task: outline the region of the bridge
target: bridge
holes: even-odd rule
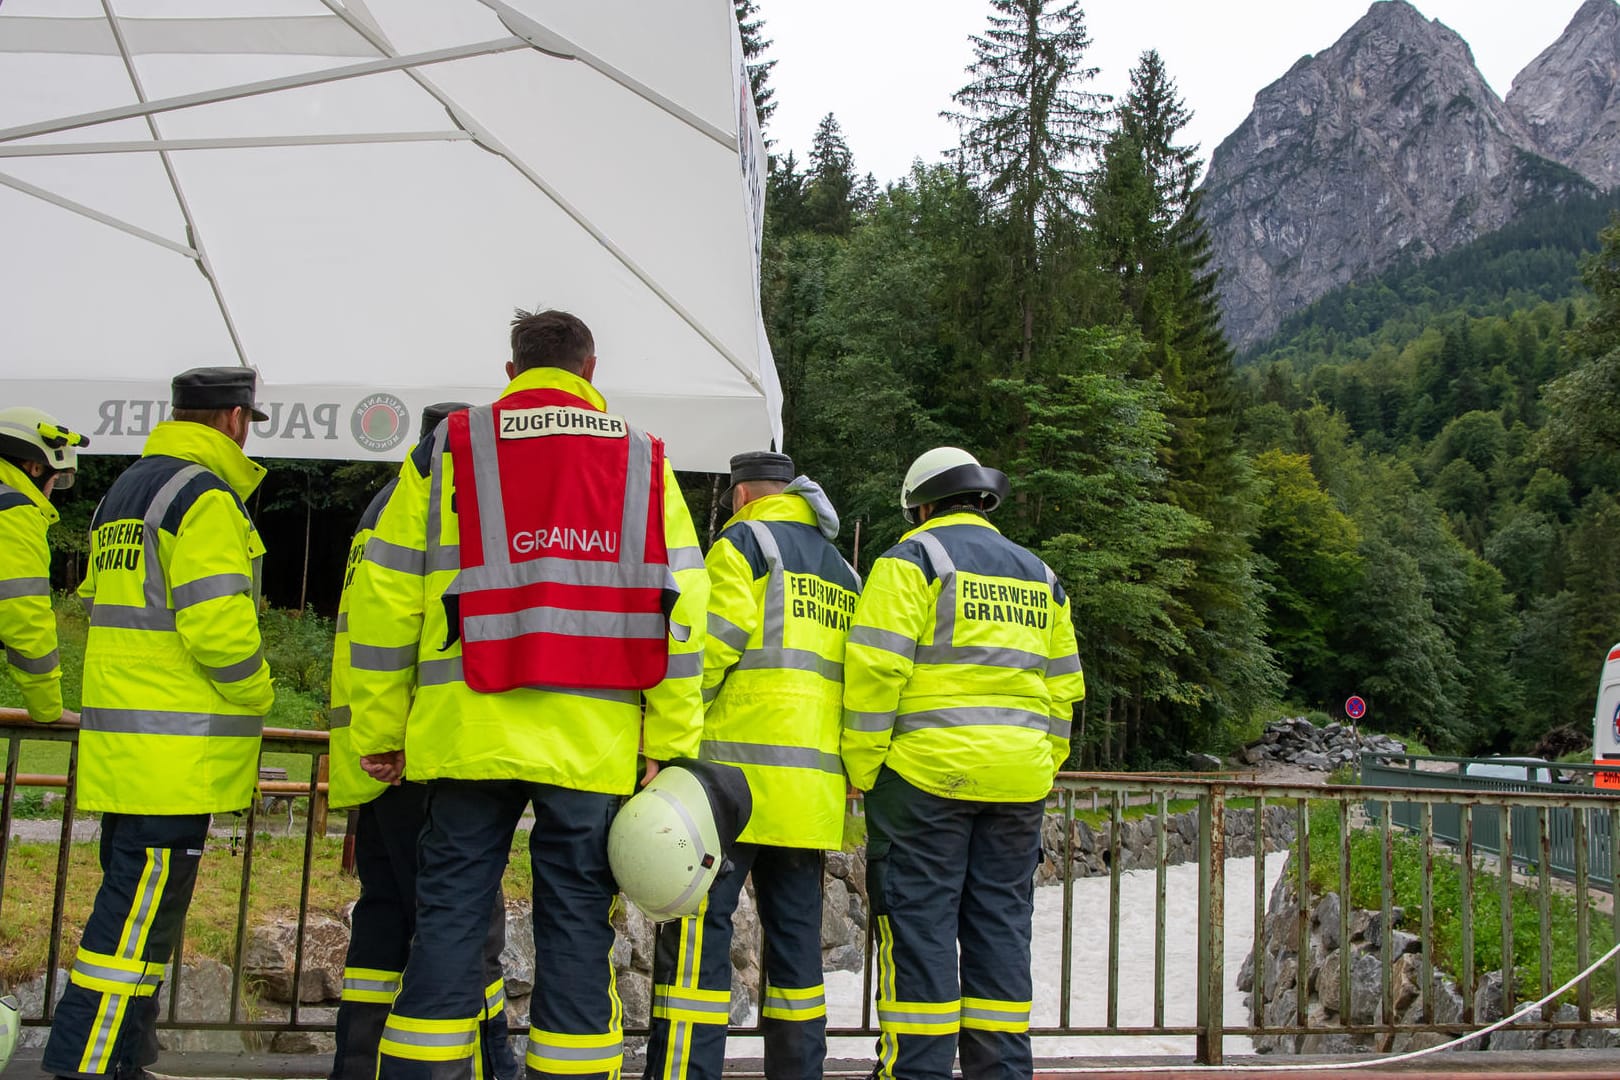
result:
[[[1613,960],[1620,922],[1608,893],[1598,887],[1620,863],[1620,799],[1584,785],[1557,790],[1444,790],[1416,785],[1271,785],[1237,775],[1063,774],[1048,808],[1046,885],[1037,890],[1036,998],[1032,1032],[1043,1077],[1350,1076],[1620,1076],[1620,961]],[[235,826],[218,818],[220,878],[210,913],[194,904],[181,943],[187,960],[210,951],[225,979],[206,1019],[184,1004],[180,977],[163,989],[159,1028],[193,1049],[165,1053],[156,1070],[174,1076],[325,1076],[330,1059],[320,1053],[264,1054],[278,1038],[319,1039],[333,1031],[331,1010],[303,1001],[268,1003],[245,971],[249,924],[274,908],[294,927],[290,985],[302,988],[311,963],[306,929],[317,914],[311,886],[342,881],[342,843],[326,834],[322,732],[270,730],[264,740],[267,768],[287,771],[264,792],[298,804],[290,816],[254,805]],[[41,1039],[95,881],[91,821],[74,814],[78,734],[72,726],[37,726],[15,711],[0,710],[6,753],[0,824],[0,981],[37,956],[37,992],[25,1006],[25,1045],[7,1076],[35,1076]],[[863,973],[829,975],[830,1076],[865,1076],[876,1031],[869,940]],[[740,1052],[757,1054],[758,1027],[746,1022],[732,1028]],[[1364,763],[1369,778],[1411,765],[1387,756]],[[647,1019],[626,1006],[626,1035],[632,1048]],[[759,1076],[759,1063],[744,1056],[728,1064],[728,1073]],[[244,1050],[222,1054],[209,1035],[242,1042]],[[513,1035],[523,1036],[525,1016],[513,1015]]]

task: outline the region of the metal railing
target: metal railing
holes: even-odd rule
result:
[[[1061,864],[1061,884],[1047,887],[1063,897],[1059,947],[1036,955],[1037,968],[1058,967],[1056,1021],[1032,1027],[1032,1036],[1189,1036],[1199,1063],[1220,1063],[1228,1036],[1458,1034],[1474,1027],[1473,1000],[1485,973],[1476,970],[1476,945],[1499,933],[1506,1004],[1511,1009],[1515,980],[1514,929],[1510,893],[1523,889],[1507,863],[1494,875],[1476,867],[1477,841],[1465,824],[1454,854],[1435,830],[1440,813],[1456,811],[1464,822],[1495,815],[1510,839],[1526,830],[1517,816],[1528,814],[1540,856],[1530,894],[1541,919],[1539,963],[1542,991],[1551,991],[1551,814],[1556,811],[1605,822],[1609,863],[1615,865],[1620,801],[1587,791],[1536,793],[1264,784],[1234,778],[1121,774],[1063,774],[1048,809],[1058,817],[1059,848],[1047,852]],[[1388,928],[1393,922],[1397,853],[1394,806],[1415,807],[1417,856],[1422,879],[1418,942],[1423,978],[1417,1019],[1402,1023],[1395,1010],[1393,934],[1384,933],[1379,948],[1381,1021],[1351,1023],[1350,979],[1340,978],[1337,1023],[1311,1013],[1301,993],[1285,1023],[1267,1022],[1260,961],[1269,946],[1267,900],[1280,880],[1262,858],[1267,849],[1290,852],[1288,907],[1283,951],[1310,958],[1312,917],[1328,891],[1338,894],[1338,942],[1351,941],[1352,882],[1358,869],[1378,880],[1377,911]],[[12,899],[6,868],[15,792],[50,777],[19,775],[19,747],[32,739],[67,743],[67,759],[49,933],[44,1016],[24,1019],[28,1025],[49,1024],[69,876],[77,760],[75,729],[37,726],[0,709],[0,739],[8,740],[3,798],[0,802],[0,919]],[[200,1023],[180,1016],[173,979],[159,1027],[270,1032],[333,1030],[331,1020],[303,1017],[295,999],[282,1019],[253,1016],[242,973],[254,871],[255,809],[249,809],[240,866],[228,1020]],[[1464,1003],[1462,1017],[1442,1021],[1436,1014],[1432,974],[1440,967],[1435,942],[1434,882],[1436,866],[1450,864],[1461,876],[1461,965],[1453,973]],[[1107,881],[1107,946],[1096,955],[1077,956],[1076,897],[1087,856],[1077,848],[1087,833],[1105,837],[1101,859]],[[1171,849],[1196,851],[1196,957],[1190,973],[1173,971],[1170,943],[1185,928],[1169,924]],[[1226,916],[1227,890],[1227,842],[1235,814],[1251,812],[1256,854],[1252,882],[1253,926],[1234,925]],[[1603,951],[1595,930],[1592,831],[1577,829],[1573,839],[1576,963],[1583,968]],[[1126,878],[1153,874],[1153,957],[1124,948],[1121,933]],[[1224,996],[1233,977],[1224,952],[1229,931],[1251,936],[1256,987],[1246,1015],[1229,1015]],[[265,750],[310,756],[309,782],[288,784],[302,801],[320,796],[317,760],[326,748],[322,732],[266,732]],[[304,928],[309,918],[316,814],[306,816],[292,986],[294,1000],[304,971]],[[1557,1019],[1550,1009],[1515,1030],[1578,1030],[1615,1027],[1594,1010],[1593,992],[1584,983],[1577,992],[1577,1019]],[[830,1026],[828,1036],[875,1036],[871,931],[869,918],[859,1023]],[[1152,1014],[1135,1020],[1122,1016],[1122,983],[1139,984],[1152,978]],[[1079,982],[1096,983],[1081,970],[1081,961],[1105,967],[1100,1008],[1083,1010],[1072,1001]],[[1491,890],[1503,900],[1498,927],[1475,926],[1474,902]],[[1330,849],[1324,869],[1337,869],[1336,885],[1325,890],[1312,883],[1312,823],[1318,829],[1317,858]],[[1124,836],[1150,836],[1145,851],[1127,856]],[[1193,1001],[1191,1020],[1169,1015],[1180,1010],[1189,976]],[[1620,908],[1616,908],[1601,937],[1620,940]],[[1195,839],[1184,839],[1182,811],[1196,815]],[[1376,823],[1369,831],[1353,828],[1371,804]],[[758,1025],[733,1029],[734,1035],[759,1035]],[[1081,917],[1102,918],[1092,906]]]
[[[1557,796],[1579,791],[1620,798],[1620,790],[1594,787],[1593,776],[1614,770],[1587,765],[1556,765],[1441,756],[1363,753],[1360,764],[1362,784],[1390,788],[1417,787],[1448,790],[1535,793]],[[1505,827],[1496,813],[1465,813],[1462,806],[1442,805],[1432,811],[1435,838],[1459,847],[1470,833],[1474,852],[1500,857],[1505,835],[1511,844],[1513,861],[1522,867],[1537,867],[1542,861],[1535,808],[1523,807],[1510,811]],[[1549,857],[1545,860],[1553,875],[1567,881],[1576,879],[1577,811],[1557,806],[1548,813]],[[1588,831],[1585,841],[1589,855],[1588,878],[1593,885],[1612,890],[1614,869],[1609,817],[1600,815],[1584,820]],[[1524,769],[1527,777],[1542,772],[1572,776],[1571,784],[1468,773],[1470,765]],[[1410,832],[1421,828],[1420,805],[1398,801],[1391,806],[1395,825]]]

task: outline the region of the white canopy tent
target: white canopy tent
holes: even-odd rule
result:
[[[273,457],[402,458],[423,405],[440,400],[490,400],[504,383],[508,322],[515,307],[569,309],[592,326],[599,352],[597,383],[612,408],[664,438],[677,468],[724,472],[729,454],[780,444],[779,389],[758,306],[764,157],[730,0],[6,0],[0,25],[0,404],[35,404],[92,436],[91,451],[135,453],[166,407],[169,377],[186,367],[242,363],[258,368],[269,421],[257,426],[248,451]]]

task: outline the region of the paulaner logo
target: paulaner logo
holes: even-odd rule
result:
[[[405,439],[408,429],[409,410],[401,399],[387,393],[376,393],[363,399],[357,404],[351,417],[351,431],[357,443],[363,448],[373,452],[385,452],[398,446]]]

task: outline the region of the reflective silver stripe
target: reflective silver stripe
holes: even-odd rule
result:
[[[908,635],[864,625],[856,625],[851,628],[847,644],[864,646],[878,649],[908,658],[912,658],[917,648],[917,642]]]
[[[350,642],[350,668],[369,671],[392,672],[408,670],[415,665],[418,649],[417,644],[389,647],[359,644]]]
[[[333,707],[327,714],[329,730],[335,730],[349,726],[351,722],[351,711],[348,705]]]
[[[1051,717],[1047,714],[1012,708],[988,707],[960,707],[929,710],[898,716],[893,727],[897,735],[927,728],[951,728],[969,726],[1009,726],[1029,728],[1045,732],[1050,731]]]
[[[710,611],[707,617],[708,634],[740,652],[746,648],[751,634],[722,616]]]
[[[446,1032],[423,1032],[408,1030],[390,1024],[385,1027],[383,1038],[396,1043],[428,1047],[466,1047],[470,1052],[474,1045],[477,1037],[477,1030]]]
[[[139,973],[92,963],[80,957],[76,957],[71,972],[90,978],[129,985],[134,993],[143,986],[156,986],[163,981],[163,974],[159,972]]]
[[[492,992],[487,993],[485,1006],[487,1015],[492,1016],[499,1012],[505,1003],[504,982]]]
[[[1067,656],[1048,660],[1046,668],[1046,676],[1051,677],[1061,676],[1079,673],[1083,670],[1079,656],[1074,653]]]
[[[668,564],[671,571],[679,571],[699,569],[705,569],[705,564],[701,550],[696,547],[682,547],[667,550],[667,556]]]
[[[83,609],[87,618],[92,618],[94,613],[95,605],[94,597],[85,596],[80,598]]]
[[[469,442],[478,499],[478,510],[481,528],[482,564],[491,567],[509,565],[512,561],[508,543],[495,435],[496,417],[492,405],[471,408],[467,415]]]
[[[674,581],[667,567],[656,564],[634,564],[542,557],[508,565],[488,565],[464,568],[459,579],[460,590],[495,588],[514,589],[541,583],[588,586],[666,589],[673,587]]]
[[[426,552],[394,543],[372,536],[365,545],[364,560],[380,567],[415,576],[423,575],[427,557]]]
[[[161,631],[171,631],[175,629],[172,611],[165,606],[154,608],[115,604],[104,601],[95,605],[90,614],[92,625],[103,628]]]
[[[1072,720],[1061,720],[1055,717],[1049,723],[1049,733],[1055,737],[1068,741],[1072,735]]]
[[[1021,1023],[1028,1024],[1031,1010],[1027,1007],[1004,1010],[970,1006],[965,1004],[961,1007],[960,1014],[963,1021],[972,1019],[1001,1022]]]
[[[159,551],[159,539],[162,521],[183,488],[194,478],[208,471],[202,466],[193,464],[181,468],[162,486],[148,507],[143,519],[143,556],[146,562],[145,603],[148,609],[168,610],[169,606]],[[172,628],[172,613],[170,611],[168,628]]]
[[[460,569],[459,544],[433,544],[428,550],[426,562],[426,568],[428,572],[453,571]]]
[[[921,664],[993,666],[1041,672],[1046,672],[1047,658],[1037,653],[1017,649],[980,646],[927,645],[917,647],[915,662]]]
[[[724,681],[708,687],[705,687],[702,691],[702,700],[705,705],[710,704],[714,699],[718,697],[724,685]]]
[[[462,664],[461,657],[420,661],[417,668],[417,686],[444,685],[463,681]]]
[[[49,580],[43,577],[17,578],[0,581],[0,600],[6,600],[27,597],[50,595]]]
[[[877,1005],[877,1011],[880,1022],[937,1025],[958,1024],[960,1015],[960,1006],[948,1012],[939,1013],[903,1010],[890,1006],[886,1006],[880,1001]]]
[[[213,681],[220,683],[234,683],[255,675],[259,670],[263,662],[263,653],[262,649],[242,661],[220,667],[201,665]]]
[[[352,991],[389,994],[397,993],[400,985],[400,978],[382,980],[345,977],[343,981],[342,992],[346,994]]]
[[[826,1000],[824,991],[811,997],[801,998],[788,998],[768,989],[762,1005],[765,1008],[772,1008],[790,1012],[802,1012],[825,1009]]]
[[[781,649],[785,638],[786,598],[784,571],[780,549],[772,532],[763,521],[749,520],[744,523],[756,540],[768,567],[768,578],[763,602],[761,647]]]
[[[655,1008],[660,1006],[707,1014],[720,1018],[717,1022],[725,1022],[729,1019],[730,1003],[683,996],[681,990],[672,988],[667,990],[655,990],[653,1003]]]
[[[886,732],[895,726],[895,714],[891,712],[862,712],[846,709],[843,714],[843,727],[848,730],[863,732]]]
[[[917,532],[914,537],[928,553],[933,564],[941,586],[937,603],[933,641],[935,645],[948,646],[953,642],[956,628],[956,566],[941,541],[927,532]]]
[[[436,427],[431,448],[431,463],[429,471],[429,500],[426,519],[427,536],[426,567],[429,572],[459,569],[459,544],[444,544],[442,535],[443,467],[445,453],[448,448],[448,419]]]
[[[240,594],[250,593],[252,589],[252,579],[248,574],[224,573],[202,578],[176,586],[172,589],[173,605],[177,610],[210,600]]]
[[[701,652],[679,653],[671,652],[668,657],[665,679],[691,678],[701,676],[703,669],[703,656]]]
[[[47,675],[56,670],[59,664],[59,649],[54,649],[46,655],[35,658],[28,658],[18,651],[8,646],[4,649],[6,657],[11,666],[24,673],[34,675]]]
[[[334,630],[335,633],[347,633],[348,629],[348,611],[344,610],[339,612],[336,618]]]
[[[470,644],[518,637],[526,634],[545,633],[568,636],[599,637],[626,639],[664,639],[667,634],[667,624],[663,614],[584,611],[553,608],[532,608],[510,613],[465,617],[462,621],[463,640]]]
[[[601,1047],[580,1047],[551,1045],[537,1042],[532,1034],[525,1054],[530,1067],[543,1072],[559,1071],[545,1068],[547,1062],[606,1061],[617,1058],[624,1052],[622,1039]],[[604,1065],[603,1072],[612,1071]]]
[[[81,730],[107,733],[223,737],[259,737],[262,731],[262,717],[254,716],[87,707],[81,710]]]
[[[811,650],[776,648],[760,648],[746,651],[739,659],[735,667],[740,670],[787,669],[811,671],[831,681],[843,682],[843,663],[823,657]]]
[[[708,740],[701,743],[700,759],[728,763],[797,768],[842,775],[844,770],[838,755],[804,747]]]
[[[636,427],[627,425],[629,437],[627,460],[627,477],[621,528],[619,559],[620,564],[637,564],[646,562],[647,525],[651,515],[652,457],[651,444],[648,435]]]

